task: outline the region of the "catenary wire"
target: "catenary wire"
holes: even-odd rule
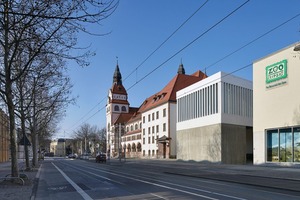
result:
[[[240,9],[250,1],[251,0],[247,0],[242,4],[228,14],[212,26],[208,29],[193,40],[178,51],[174,54],[171,56],[161,64],[147,74],[139,80],[134,84],[127,89],[127,91],[128,91],[143,80],[151,74],[161,67],[170,60],[184,50],[192,44],[202,37],[214,28],[220,24],[226,19],[232,15]],[[86,120],[85,121],[85,122],[89,119],[96,115],[99,112],[105,108],[106,107],[103,107],[96,112],[90,117]],[[81,125],[80,123],[76,128]]]
[[[265,36],[279,28],[287,23],[300,16],[300,13],[298,13],[298,14],[292,17],[278,25],[266,32],[254,39],[244,45],[232,52],[221,58],[215,62],[202,69],[203,70],[205,70],[212,67],[213,66],[234,54],[248,46],[253,43]]]
[[[143,60],[130,74],[125,77],[123,81],[125,82],[133,73],[137,71],[137,69],[141,67],[149,58],[165,44],[169,39],[175,35],[175,33],[179,31],[193,16],[197,13],[207,4],[209,0],[207,0],[197,8],[197,10],[192,13],[193,14],[189,16],[176,30],[172,32],[172,34],[167,37],[158,47]],[[72,127],[79,123],[81,121],[89,114],[101,103],[105,100],[105,97],[99,102],[91,109],[82,117],[71,126]],[[67,130],[69,130],[68,128]]]
[[[197,12],[207,4],[209,0],[206,0],[197,10],[182,23],[177,29],[162,42],[158,47],[143,60],[131,73],[124,78],[124,81],[132,75],[133,73],[137,71],[137,69],[141,67],[153,54],[157,51],[178,31],[194,16]]]
[[[151,71],[140,79],[135,83],[126,90],[128,91],[140,82],[146,78],[154,72],[165,64],[181,52],[191,45],[206,34],[220,24],[240,9],[250,1],[251,0],[248,0],[236,8],[220,20],[208,29],[202,33],[186,45],[182,48],[167,59],[166,60]]]

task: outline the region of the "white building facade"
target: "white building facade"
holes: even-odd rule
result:
[[[299,44],[296,43],[254,62],[253,67],[254,110],[253,134],[254,150],[254,163],[257,164],[267,163],[286,164],[300,164],[300,93],[299,91],[300,81],[299,77],[300,73],[300,57]]]
[[[232,164],[242,164],[246,163],[247,157],[251,157],[252,153],[252,97],[252,82],[235,76],[220,72],[196,83],[177,92],[177,158],[184,160],[206,161],[211,162],[218,162]]]

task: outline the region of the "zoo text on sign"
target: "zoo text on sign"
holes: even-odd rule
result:
[[[271,83],[271,82],[286,78],[287,76],[287,60],[283,60],[281,61],[266,67],[266,83]]]

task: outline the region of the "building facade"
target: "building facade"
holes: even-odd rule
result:
[[[127,93],[122,84],[121,75],[118,65],[115,70],[113,85],[109,91],[108,100],[106,108],[107,126],[107,143],[109,156],[117,156],[123,154],[127,157],[161,158],[176,158],[176,92],[207,77],[207,76],[200,71],[198,71],[191,75],[186,75],[183,65],[181,64],[178,69],[177,74],[162,90],[149,97],[137,108],[129,107],[129,103],[127,100]],[[121,94],[123,99],[115,99],[116,96],[120,97]],[[120,107],[124,107],[124,109],[120,109]],[[119,108],[115,109],[117,105]]]
[[[253,132],[254,146],[254,164],[270,163],[291,164],[300,163],[300,95],[299,91],[300,81],[299,77],[300,71],[300,57],[299,44],[293,44],[254,62],[253,67],[254,110]]]
[[[9,156],[10,152],[9,148],[10,146],[9,127],[9,122],[8,117],[1,109],[0,112],[0,162],[5,162],[9,161],[10,155]]]
[[[251,156],[252,152],[252,96],[252,82],[235,76],[219,72],[207,78],[177,92],[177,159],[188,160],[226,163],[231,164],[242,164],[246,163],[247,156]]]

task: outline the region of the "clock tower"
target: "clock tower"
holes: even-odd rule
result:
[[[129,105],[127,92],[123,85],[122,84],[122,78],[118,64],[117,63],[113,77],[113,83],[111,88],[108,93],[108,97],[106,107],[106,118],[107,140],[107,155],[112,157],[113,156],[114,156],[117,150],[118,140],[121,140],[117,136],[114,130],[114,124],[121,114],[125,113],[129,113]]]

